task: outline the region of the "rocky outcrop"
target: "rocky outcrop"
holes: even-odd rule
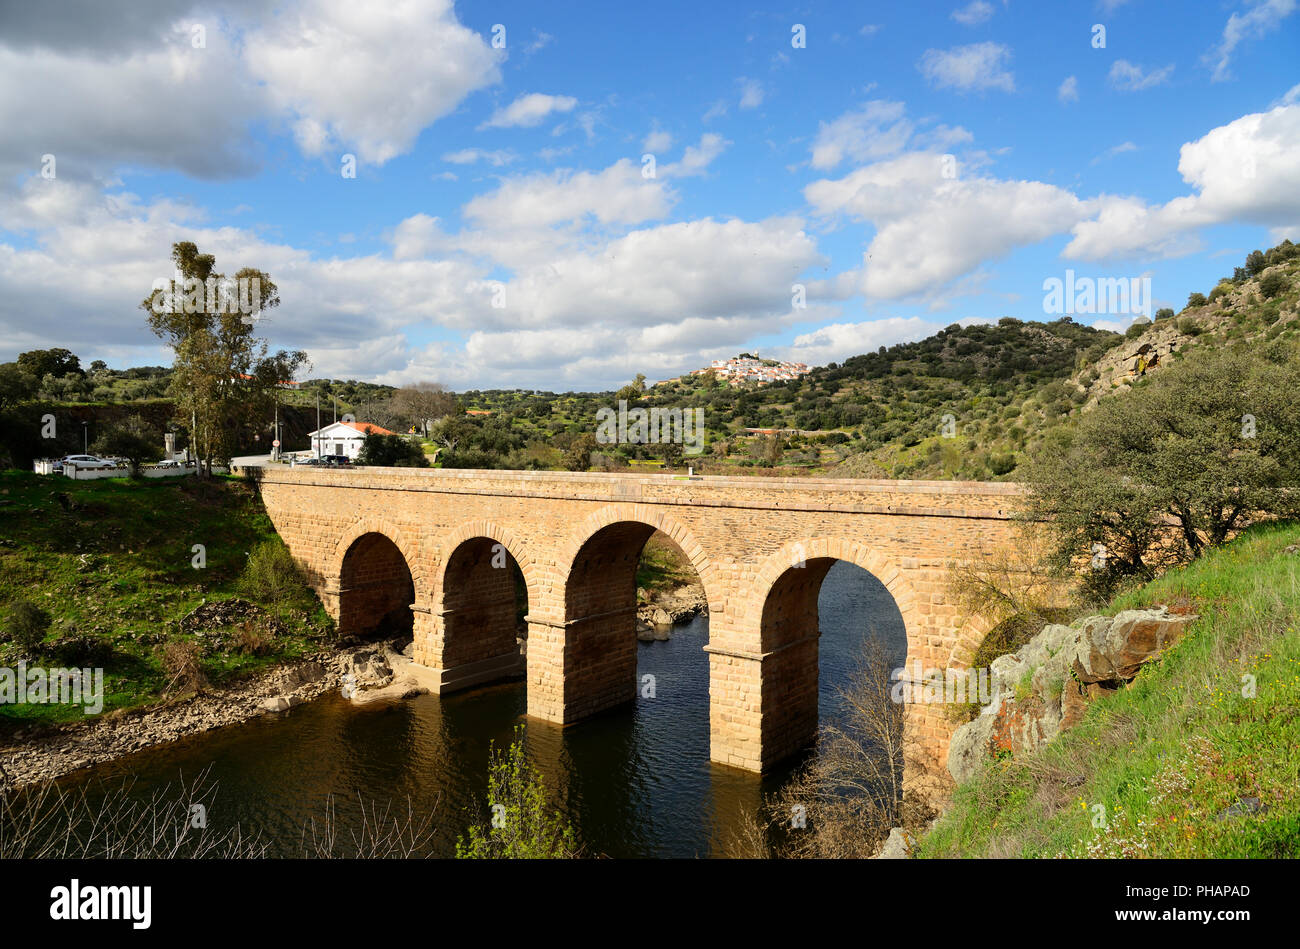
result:
[[[1081,719],[1088,704],[1115,692],[1138,674],[1143,664],[1158,660],[1164,649],[1176,642],[1196,616],[1161,608],[1124,611],[1113,617],[1092,616],[1073,626],[1049,625],[1015,653],[996,658],[989,670],[992,699],[975,720],[958,728],[951,739],[947,768],[959,783],[975,774],[992,755],[1030,751],[1049,742]]]

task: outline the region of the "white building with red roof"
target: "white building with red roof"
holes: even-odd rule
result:
[[[359,455],[366,433],[389,435],[399,434],[373,424],[350,421],[338,421],[309,433],[312,455],[318,458],[324,455],[343,455],[354,461]]]

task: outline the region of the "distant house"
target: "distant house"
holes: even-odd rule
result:
[[[336,422],[309,433],[312,456],[317,457],[324,455],[344,455],[353,460],[358,457],[366,434],[370,433],[388,435],[398,434],[370,423],[352,422]]]

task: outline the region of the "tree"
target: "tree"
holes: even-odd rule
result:
[[[164,288],[156,286],[140,306],[147,312],[150,328],[170,345],[176,355],[170,387],[180,414],[189,420],[192,444],[201,463],[201,473],[209,473],[214,459],[228,459],[246,434],[261,427],[273,412],[280,384],[291,380],[308,359],[303,351],[267,353],[267,342],[253,334],[254,325],[280,303],[277,287],[263,271],[241,268],[230,285],[216,269],[213,255],[200,253],[193,242],[179,242],[173,245],[172,260],[179,279]],[[237,294],[228,288],[241,287]]]
[[[409,423],[419,426],[426,438],[429,434],[430,426],[437,420],[454,412],[458,408],[455,396],[440,383],[424,381],[411,386],[397,390],[392,399],[394,410]]]
[[[160,456],[163,448],[162,434],[139,415],[134,415],[113,425],[97,438],[92,447],[92,452],[126,458],[129,463],[132,477],[138,476],[139,464],[149,459]]]
[[[593,433],[585,432],[576,438],[564,453],[562,463],[565,469],[571,471],[587,471],[591,465],[591,454],[597,450],[598,443]]]
[[[662,451],[664,463],[668,468],[677,468],[681,466],[683,462],[684,452],[682,445],[676,442],[670,442],[662,445]]]
[[[616,400],[624,400],[630,402],[640,399],[645,390],[645,378],[644,374],[637,373],[634,381],[623,387],[616,393]]]
[[[1165,307],[1157,310],[1154,316],[1154,320],[1157,321],[1173,318],[1175,316],[1174,309]]]
[[[48,374],[59,378],[71,373],[84,376],[78,357],[65,348],[55,348],[47,350],[35,350],[19,354],[16,361],[20,368],[38,379],[42,379]]]
[[[1025,516],[1049,523],[1055,539],[1052,561],[1063,572],[1091,557],[1093,589],[1102,594],[1125,577],[1147,578],[1226,542],[1253,519],[1300,513],[1300,395],[1300,356],[1293,347],[1276,343],[1265,350],[1197,348],[1179,362],[1177,371],[1162,372],[1128,393],[1107,398],[1082,417],[1077,430],[1053,429],[1025,471],[1029,491]]]
[[[0,408],[26,401],[36,393],[39,385],[38,378],[27,372],[16,362],[0,364]]]
[[[399,435],[370,432],[364,438],[357,462],[362,465],[393,467],[429,467],[429,462],[419,442],[415,439]]]
[[[1205,306],[1209,302],[1204,294],[1198,292],[1194,292],[1189,294],[1186,308]]]

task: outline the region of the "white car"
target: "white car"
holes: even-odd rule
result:
[[[118,467],[115,463],[97,456],[84,454],[66,456],[60,461],[63,467],[72,466],[79,469],[98,470]]]

